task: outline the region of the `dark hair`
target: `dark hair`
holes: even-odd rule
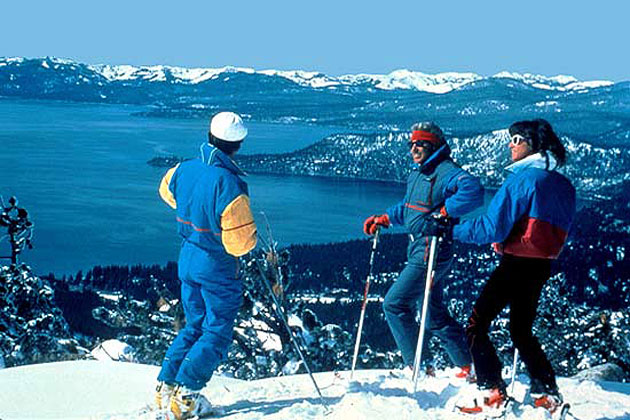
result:
[[[213,145],[226,154],[229,155],[239,150],[241,145],[242,141],[235,142],[231,142],[220,139],[214,136],[210,133],[208,133],[208,140],[209,144]]]
[[[547,152],[550,152],[554,157],[559,167],[565,165],[567,160],[565,148],[558,137],[553,130],[549,122],[543,119],[537,119],[529,121],[521,121],[513,123],[509,128],[509,134],[512,135],[518,134],[526,138],[529,142],[534,152],[540,152],[543,156],[547,157]]]

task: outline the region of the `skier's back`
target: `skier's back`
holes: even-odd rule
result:
[[[243,174],[231,158],[239,148],[247,132],[240,117],[234,113],[222,112],[212,118],[208,141],[200,147],[200,158],[184,162],[169,170],[164,177],[160,186],[160,194],[164,201],[176,210],[178,232],[183,240],[178,262],[178,273],[181,283],[181,297],[187,325],[180,331],[166,353],[160,373],[156,401],[159,409],[170,409],[178,419],[212,412],[213,408],[200,392],[209,380],[220,361],[225,357],[232,338],[233,324],[241,303],[243,286],[239,269],[238,258],[252,250],[256,244],[256,228],[250,208],[247,184],[240,178]]]

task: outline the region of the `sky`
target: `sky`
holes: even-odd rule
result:
[[[435,73],[453,71],[492,75],[504,70],[550,76],[561,74],[572,75],[581,80],[630,80],[630,55],[626,51],[630,37],[630,2],[622,0],[599,0],[595,2],[580,2],[573,0],[486,1],[454,0],[391,0],[378,2],[370,0],[266,1],[183,0],[178,2],[161,0],[111,0],[104,2],[69,0],[23,0],[3,2],[0,29],[0,56],[57,57],[93,64],[169,65],[187,67],[222,67],[226,65],[264,69],[317,71],[331,75],[364,73],[385,74],[398,69]]]

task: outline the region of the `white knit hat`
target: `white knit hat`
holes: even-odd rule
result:
[[[220,112],[211,118],[210,129],[210,133],[216,138],[228,142],[240,142],[245,138],[248,132],[240,116],[232,112]]]

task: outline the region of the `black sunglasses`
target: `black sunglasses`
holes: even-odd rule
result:
[[[421,141],[417,140],[418,141],[409,141],[408,144],[409,148],[413,148],[414,146],[418,148],[425,148],[429,149],[432,148],[432,144],[429,142],[425,141]]]

